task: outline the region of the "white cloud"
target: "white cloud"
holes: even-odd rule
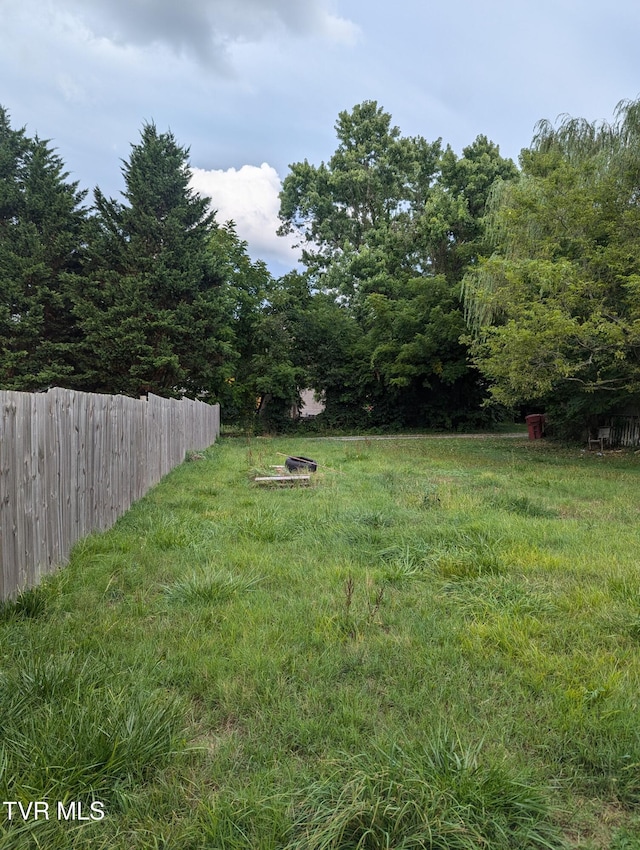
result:
[[[293,237],[278,237],[276,231],[280,223],[278,215],[280,205],[278,196],[282,185],[279,175],[273,167],[263,162],[261,166],[245,165],[238,169],[210,170],[192,168],[191,186],[203,196],[211,198],[213,208],[217,210],[217,219],[220,224],[233,219],[239,237],[248,243],[249,252],[253,259],[262,259],[289,268],[293,267],[300,254],[292,249]]]

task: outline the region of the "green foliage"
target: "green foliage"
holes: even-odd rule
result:
[[[83,335],[81,383],[85,390],[139,395],[148,392],[171,396],[189,395],[213,399],[222,391],[225,379],[229,377],[235,356],[231,326],[231,303],[208,243],[215,228],[214,214],[208,211],[208,202],[189,189],[188,149],[179,146],[171,133],[159,133],[153,124],[143,126],[140,144],[132,146],[131,158],[123,165],[126,204],[106,198],[98,188],[95,193],[96,212],[92,220],[90,257],[87,266],[87,279],[77,297],[76,311]]]
[[[324,290],[336,291],[357,303],[359,289],[378,291],[385,278],[396,273],[413,269],[418,261],[412,249],[413,222],[429,192],[431,184],[437,171],[440,142],[428,144],[422,137],[402,138],[398,127],[391,127],[391,116],[380,108],[375,101],[365,101],[350,112],[340,112],[336,126],[338,147],[327,165],[323,163],[317,168],[306,162],[292,165],[290,174],[285,178],[281,195],[282,232],[297,233],[306,245],[302,259]]]
[[[168,599],[173,602],[188,604],[205,604],[209,605],[224,601],[237,594],[249,591],[260,581],[259,577],[240,577],[231,573],[216,571],[211,572],[203,570],[180,579],[166,588]]]
[[[466,347],[458,341],[464,330],[458,285],[463,268],[474,256],[482,231],[481,217],[490,186],[497,177],[510,176],[515,170],[511,162],[500,157],[497,147],[480,136],[458,160],[449,147],[443,154],[439,140],[430,144],[421,137],[402,137],[398,128],[391,125],[391,117],[373,101],[367,101],[339,115],[336,129],[339,145],[328,163],[315,168],[306,161],[292,165],[281,194],[282,232],[297,233],[303,241],[303,256],[315,301],[323,299],[309,319],[321,322],[328,341],[320,351],[331,350],[332,367],[310,362],[308,372],[316,389],[325,393],[327,409],[323,419],[337,425],[363,427],[450,426],[477,418],[485,387],[475,371],[468,368]],[[326,316],[332,313],[331,301],[339,335],[327,328]]]
[[[261,311],[260,320],[252,341],[253,351],[250,363],[254,377],[253,384],[258,401],[257,414],[264,424],[277,428],[285,427],[290,420],[290,411],[299,401],[300,389],[304,388],[306,375],[303,366],[307,351],[304,331],[310,300],[308,282],[294,271],[282,278],[272,286]]]
[[[231,221],[219,227],[206,201],[189,188],[188,150],[148,123],[123,166],[123,200],[109,199],[96,187],[92,215],[81,207],[83,197],[47,144],[12,129],[3,110],[0,123],[0,337],[0,380],[5,387],[34,390],[56,384],[96,392],[199,397],[222,402],[227,420],[267,430],[291,427],[290,413],[304,387],[314,387],[327,401],[320,427],[455,427],[487,419],[479,405],[486,392],[483,379],[469,367],[466,346],[458,341],[464,326],[459,303],[459,280],[464,266],[474,258],[482,239],[484,202],[494,178],[509,176],[513,167],[486,138],[480,137],[458,157],[421,137],[404,137],[374,100],[365,102],[337,117],[337,149],[327,164],[294,163],[281,191],[282,231],[297,232],[304,243],[305,272],[273,280],[263,262],[252,262]]]
[[[33,391],[68,382],[74,374],[78,333],[72,315],[74,278],[79,272],[83,252],[86,211],[81,206],[85,193],[78,191],[78,184],[69,182],[61,160],[49,146],[48,142],[27,137],[24,130],[12,130],[8,113],[0,106],[0,386],[6,389]]]
[[[16,618],[20,618],[38,619],[46,616],[48,594],[46,588],[46,580],[43,580],[39,585],[27,589],[18,594],[16,598],[4,600],[0,601],[0,621],[10,620]]]
[[[262,261],[252,262],[247,252],[247,244],[236,235],[234,222],[227,222],[224,226],[214,229],[208,245],[217,269],[225,281],[225,287],[232,306],[232,319],[230,325],[233,335],[233,345],[237,355],[232,372],[219,392],[219,399],[224,409],[226,422],[239,422],[252,428],[257,411],[261,413],[263,419],[283,421],[298,397],[299,372],[292,363],[292,353],[295,346],[292,325],[292,311],[304,310],[304,297],[309,293],[296,291],[288,295],[288,277],[280,281],[274,280]],[[296,301],[297,296],[302,295],[302,303],[297,308]]]
[[[371,246],[373,233],[379,238],[388,233],[392,223],[401,224],[407,217],[407,210],[423,200],[436,170],[440,146],[439,141],[430,144],[421,138],[401,138],[399,128],[391,126],[391,116],[380,108],[375,101],[365,101],[350,112],[344,111],[339,114],[335,129],[339,144],[328,164],[316,168],[307,162],[291,165],[291,172],[284,181],[281,196],[282,232],[297,232],[309,246],[303,254],[304,263],[313,270],[326,269],[345,252]]]
[[[531,149],[522,152],[522,174],[515,182],[499,184],[492,198],[491,230],[494,250],[465,279],[466,310],[475,335],[471,346],[476,363],[493,384],[493,396],[509,405],[532,401],[553,406],[558,419],[585,421],[588,415],[635,404],[640,396],[640,269],[638,257],[640,163],[637,152],[639,103],[620,104],[617,124],[599,126],[566,117],[557,129],[543,122]]]
[[[467,265],[475,259],[482,248],[484,239],[484,218],[486,204],[496,181],[515,179],[518,172],[513,162],[500,156],[499,147],[481,134],[472,144],[464,148],[462,157],[458,158],[448,146],[440,160],[440,178],[426,203],[420,223],[420,234],[428,247],[434,273],[444,273],[451,282],[459,282]]]
[[[130,681],[114,681],[110,671],[99,662],[87,663],[80,668],[73,653],[37,656],[24,652],[13,656],[11,670],[0,678],[0,704],[3,720],[3,741],[0,753],[0,786],[4,799],[101,800],[114,803],[118,786],[129,788],[148,777],[174,754],[180,738],[181,711],[177,702],[160,693],[146,693]]]

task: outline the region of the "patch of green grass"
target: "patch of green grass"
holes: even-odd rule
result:
[[[631,453],[593,458],[576,450],[495,437],[473,440],[224,440],[173,472],[104,534],[93,534],[75,547],[68,567],[0,609],[0,788],[5,800],[103,800],[108,814],[99,823],[8,822],[0,809],[0,848],[66,850],[153,848],[276,850],[307,848],[552,848],[556,850],[624,850],[638,846],[640,626],[638,489],[640,458]],[[277,463],[283,453],[310,456],[320,463],[313,487],[275,490],[254,488],[250,471]]]
[[[357,756],[339,763],[330,774],[304,790],[301,801],[295,809],[292,840],[286,845],[286,850],[345,850],[358,847],[373,850],[401,847],[456,850],[477,850],[488,847],[498,850],[559,847],[559,834],[549,823],[547,803],[542,793],[503,767],[482,765],[477,749],[463,747],[445,732],[438,731],[428,743],[405,750],[396,745],[387,753],[374,750],[365,756]]]
[[[47,608],[47,599],[48,595],[46,589],[44,581],[40,586],[30,588],[20,593],[13,599],[5,600],[0,603],[0,622],[10,620],[15,618],[24,619],[37,619],[45,616]]]
[[[54,800],[101,799],[112,801],[115,787],[139,784],[160,767],[167,764],[179,744],[183,723],[181,706],[169,695],[136,686],[128,676],[114,675],[104,664],[86,659],[79,667],[77,654],[43,655],[30,652],[17,652],[9,669],[0,679],[0,714],[3,719],[3,738],[0,747],[0,789],[5,800]]]
[[[165,588],[167,598],[173,603],[211,605],[222,602],[229,599],[235,595],[245,593],[253,589],[260,580],[259,576],[240,576],[225,572],[216,571],[208,572],[203,570],[179,579]]]
[[[540,503],[533,500],[528,495],[507,493],[497,493],[489,499],[489,503],[492,507],[522,516],[533,518],[552,518],[558,516],[558,512],[547,507]]]
[[[382,575],[385,582],[394,585],[401,585],[408,581],[422,580],[426,577],[431,560],[429,548],[406,544],[398,546],[391,547],[378,553],[384,564]]]

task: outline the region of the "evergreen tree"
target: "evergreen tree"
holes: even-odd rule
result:
[[[77,312],[84,337],[81,366],[83,387],[88,390],[136,395],[152,392],[160,395],[217,398],[223,390],[225,381],[230,375],[235,355],[232,344],[231,303],[221,270],[208,244],[217,224],[207,202],[189,187],[188,149],[179,146],[171,132],[159,133],[153,123],[143,126],[140,143],[132,146],[131,158],[122,166],[125,184],[124,203],[106,198],[99,189],[95,189],[95,214],[91,223],[91,245],[86,284],[78,298]]]
[[[61,160],[44,140],[28,138],[24,130],[12,130],[6,109],[0,110],[0,387],[31,391],[55,385],[71,385],[74,380],[74,364],[79,336],[73,313],[73,294],[82,259],[86,213],[82,206],[85,193],[78,191],[78,184],[69,181]]]

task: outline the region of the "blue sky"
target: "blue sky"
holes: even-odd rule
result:
[[[402,134],[441,138],[459,153],[482,132],[499,145],[503,154],[515,158],[530,143],[536,121],[566,113],[591,119],[611,119],[616,103],[640,95],[640,4],[626,0],[604,4],[590,0],[502,0],[433,2],[398,0],[393,4],[358,0],[0,0],[0,103],[10,111],[13,126],[52,140],[73,176],[87,189],[96,186],[115,197],[123,187],[120,168],[144,121],[154,120],[160,130],[172,129],[179,142],[190,147],[196,189],[211,195],[221,221],[233,217],[253,256],[265,259],[277,274],[295,265],[295,253],[276,234],[279,185],[292,163],[306,158],[315,165],[331,156],[335,146],[334,123],[339,112],[369,98],[391,113]]]

